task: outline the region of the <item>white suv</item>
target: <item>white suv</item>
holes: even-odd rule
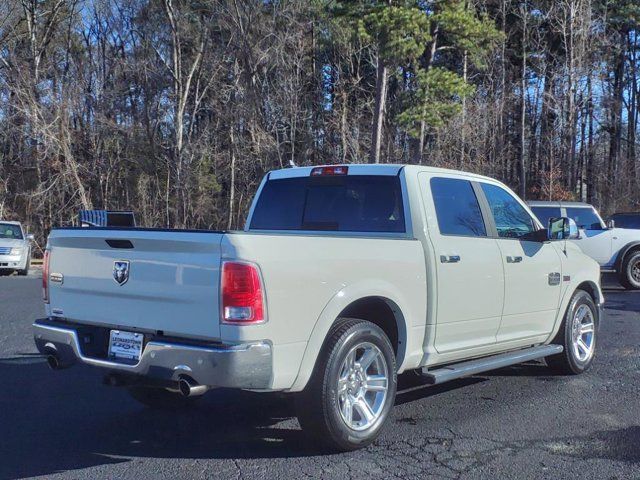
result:
[[[31,250],[31,243],[34,237],[30,235],[25,234],[20,223],[13,221],[0,221],[0,274],[8,272],[18,271],[18,275],[27,275],[30,266]]]
[[[573,240],[582,250],[586,254],[594,259],[600,264],[602,272],[609,273],[617,273],[623,286],[629,289],[640,289],[640,229],[631,229],[615,228],[614,224],[607,225],[594,207],[590,204],[575,202],[563,202],[531,201],[529,205],[540,221],[546,225],[551,218],[566,217],[573,219],[576,223],[580,231],[580,238]]]

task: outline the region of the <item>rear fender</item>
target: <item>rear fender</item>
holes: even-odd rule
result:
[[[323,310],[313,329],[302,360],[298,375],[290,390],[295,391],[303,390],[310,378],[324,343],[332,327],[343,311],[351,304],[364,298],[377,297],[387,302],[394,312],[398,329],[398,346],[397,363],[399,367],[403,367],[409,360],[407,352],[411,352],[418,347],[420,351],[409,356],[412,360],[415,356],[418,362],[421,357],[421,347],[424,338],[417,338],[413,335],[408,334],[408,326],[406,320],[408,313],[408,303],[402,294],[392,285],[383,281],[366,280],[345,287],[336,293]]]

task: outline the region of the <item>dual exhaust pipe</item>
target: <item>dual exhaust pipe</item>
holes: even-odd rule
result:
[[[65,362],[57,353],[54,349],[49,348],[45,353],[46,357],[46,361],[49,367],[53,370],[59,370],[67,368],[73,365],[74,362],[68,362],[70,361]]]
[[[178,387],[180,394],[186,397],[192,397],[201,396],[209,390],[208,386],[199,384],[191,378],[183,375],[178,381]],[[52,349],[48,349],[46,356],[47,363],[52,370],[61,370],[72,365],[62,362],[56,351]],[[113,375],[108,375],[106,378],[105,383],[114,386],[122,385],[121,379]]]

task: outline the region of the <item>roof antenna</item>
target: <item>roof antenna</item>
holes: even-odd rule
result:
[[[296,168],[297,166],[293,160],[294,159],[289,159],[289,164],[288,164],[290,168]]]

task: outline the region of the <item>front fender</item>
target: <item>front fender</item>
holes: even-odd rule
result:
[[[295,392],[303,390],[310,378],[324,343],[332,326],[348,306],[359,300],[375,297],[384,300],[392,309],[396,318],[398,330],[398,351],[397,360],[399,373],[409,365],[418,364],[422,356],[422,346],[425,328],[425,315],[413,310],[408,298],[396,287],[392,284],[381,280],[364,280],[355,284],[346,286],[336,293],[326,305],[322,311],[313,329],[305,350],[298,374],[290,390]],[[406,319],[423,319],[416,325],[411,325]],[[422,312],[427,312],[425,306]]]
[[[560,330],[566,312],[573,295],[578,288],[583,288],[589,290],[593,294],[596,305],[601,312],[604,301],[604,297],[600,283],[600,272],[599,265],[594,261],[581,254],[587,262],[571,262],[571,268],[569,268],[567,273],[563,273],[563,279],[570,278],[568,282],[563,282],[564,289],[562,293],[554,327],[546,343],[552,342],[555,338]]]

